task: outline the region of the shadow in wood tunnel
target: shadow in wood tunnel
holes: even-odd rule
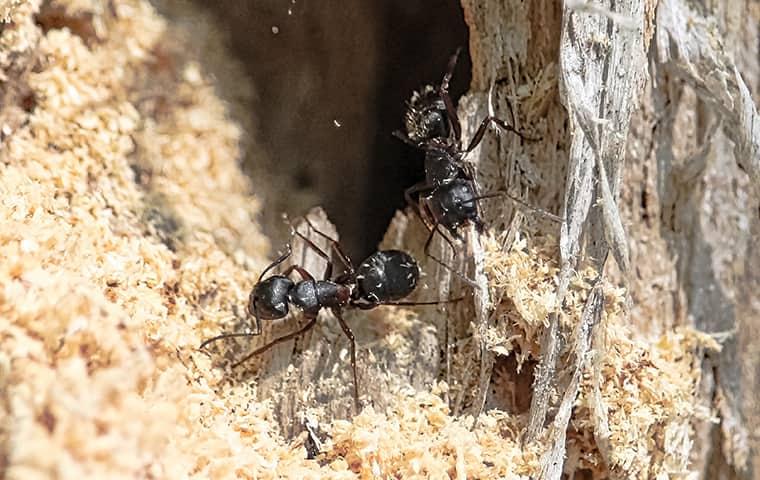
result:
[[[241,75],[229,74],[227,66],[203,65],[215,75],[219,93],[228,103],[233,115],[244,127],[245,167],[263,204],[262,223],[276,250],[289,238],[281,214],[297,217],[316,205],[323,205],[340,232],[341,240],[353,258],[359,259],[374,251],[396,209],[404,207],[403,190],[422,178],[422,155],[393,138],[392,131],[401,127],[404,103],[414,89],[439,80],[450,55],[459,46],[467,47],[467,30],[460,5],[456,1],[430,2],[401,0],[345,2],[334,0],[222,0],[212,3],[184,0],[157,0],[158,8],[192,35],[218,36],[230,60],[220,58],[201,40],[197,46],[202,61],[209,63],[235,63]],[[470,75],[469,57],[463,55],[451,89],[457,97],[466,90]]]
[[[393,130],[401,129],[405,104],[413,91],[429,83],[440,83],[449,58],[458,47],[464,47],[453,80],[451,89],[454,100],[464,93],[469,86],[471,65],[467,50],[468,34],[460,5],[455,1],[429,2],[396,0],[385,4],[385,17],[380,34],[382,38],[377,60],[378,84],[371,102],[376,124],[374,134],[369,141],[372,149],[369,177],[376,180],[369,183],[364,198],[364,228],[358,240],[365,252],[373,250],[381,239],[395,210],[405,207],[403,191],[424,177],[423,154],[405,145],[392,135]]]

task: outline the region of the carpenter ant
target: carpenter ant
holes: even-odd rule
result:
[[[419,92],[414,92],[409,102],[404,117],[405,133],[397,131],[393,134],[406,143],[425,152],[425,179],[405,190],[405,199],[430,231],[424,250],[425,254],[444,267],[453,271],[450,267],[430,253],[429,249],[435,232],[439,232],[456,254],[457,251],[449,237],[442,232],[441,227],[453,238],[461,242],[465,239],[457,232],[460,226],[471,222],[480,234],[486,229],[478,211],[477,201],[498,196],[506,196],[523,205],[522,201],[503,191],[484,195],[478,195],[473,169],[463,158],[480,144],[488,127],[492,124],[503,130],[512,132],[524,140],[534,141],[491,113],[482,120],[467,148],[462,149],[461,126],[448,89],[461,48],[450,59],[440,86],[427,85]],[[414,200],[415,193],[419,198]]]
[[[287,246],[286,251],[263,271],[251,292],[248,305],[248,313],[255,318],[256,332],[222,334],[206,340],[200,345],[201,349],[218,340],[228,338],[258,336],[261,332],[261,320],[273,320],[287,317],[291,305],[300,310],[308,322],[297,330],[282,336],[253,351],[233,364],[232,369],[278,344],[304,334],[316,324],[319,311],[326,307],[332,311],[350,343],[350,354],[354,385],[355,410],[359,410],[358,380],[356,362],[356,347],[354,334],[343,318],[342,313],[344,307],[352,307],[367,310],[383,305],[411,306],[416,305],[434,305],[454,302],[461,299],[431,302],[404,302],[399,300],[411,294],[416,288],[420,273],[417,263],[411,255],[399,250],[382,250],[374,253],[355,268],[338,242],[316,228],[306,217],[305,220],[310,228],[329,242],[331,251],[335,252],[346,270],[342,274],[332,277],[333,263],[329,255],[301,233],[294,230],[293,234],[297,236],[326,261],[327,265],[321,280],[317,280],[301,266],[293,265],[281,273],[264,278],[269,272],[282,263],[292,254],[291,245]],[[294,270],[302,278],[296,283],[288,277]]]
[[[479,196],[474,181],[474,175],[469,165],[464,162],[464,156],[479,145],[489,125],[494,124],[523,138],[522,134],[501,120],[492,115],[487,116],[482,122],[466,149],[462,149],[460,122],[448,89],[461,48],[450,59],[440,86],[427,85],[419,92],[414,92],[407,106],[404,118],[406,133],[397,131],[393,134],[406,143],[425,152],[425,179],[405,190],[406,203],[411,206],[429,230],[429,235],[424,248],[425,254],[446,268],[453,270],[429,252],[434,233],[438,231],[456,253],[457,251],[450,239],[441,230],[442,226],[455,240],[464,241],[458,232],[459,226],[471,222],[481,234],[485,229],[477,207],[477,201],[495,195]],[[414,200],[414,194],[418,194],[418,200]]]
[[[427,85],[418,92],[414,91],[411,98],[407,103],[407,109],[404,115],[404,124],[406,132],[395,131],[393,135],[410,145],[421,150],[447,153],[453,162],[461,164],[464,155],[472,151],[482,140],[488,127],[492,124],[503,130],[512,132],[524,140],[535,141],[491,113],[483,119],[466,149],[462,150],[461,135],[461,127],[456,110],[448,89],[461,49],[459,47],[450,59],[440,86]],[[443,171],[433,167],[430,173],[427,160],[425,167],[427,177]],[[451,170],[443,169],[447,171],[445,177],[437,177],[443,182],[446,178],[450,178]],[[429,178],[431,184],[437,183]]]

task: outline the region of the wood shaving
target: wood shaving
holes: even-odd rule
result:
[[[145,0],[116,0],[108,2],[59,1],[62,26],[37,25],[34,16],[45,13],[39,2],[2,3],[0,13],[13,16],[16,28],[0,30],[2,72],[21,72],[11,80],[17,93],[4,96],[0,158],[0,401],[0,472],[9,479],[162,478],[530,478],[538,475],[551,442],[545,434],[525,443],[528,415],[489,407],[477,418],[451,414],[447,394],[464,394],[479,373],[471,368],[475,342],[464,342],[451,366],[451,385],[435,381],[443,369],[437,358],[445,313],[434,309],[422,314],[399,308],[380,309],[365,316],[378,341],[362,349],[371,399],[378,401],[350,420],[331,418],[328,411],[304,393],[302,416],[321,419],[314,427],[325,435],[323,450],[314,460],[307,459],[307,432],[275,408],[279,399],[257,381],[258,365],[236,375],[221,367],[219,353],[198,351],[201,341],[227,328],[250,328],[245,308],[249,291],[268,262],[269,245],[255,222],[261,205],[237,163],[242,132],[230,119],[202,65],[185,56],[167,24]],[[579,393],[562,412],[572,427],[567,433],[567,473],[575,467],[591,471],[593,478],[660,478],[687,473],[691,421],[711,414],[694,403],[703,349],[718,347],[712,339],[689,330],[668,333],[655,342],[634,338],[625,323],[623,290],[599,280],[595,268],[579,267],[572,273],[559,323],[565,331],[583,330],[584,309],[594,287],[603,300],[591,350],[584,347],[573,372]],[[551,236],[532,239],[519,235],[507,251],[489,237],[483,237],[483,267],[496,313],[483,337],[493,357],[518,356],[514,367],[499,368],[492,384],[507,385],[507,374],[544,354],[540,342],[548,314],[554,311],[561,268],[554,259],[560,245]],[[338,388],[346,362],[337,350],[321,388]],[[300,365],[287,364],[273,383],[301,378]],[[605,411],[609,431],[602,439],[597,418]]]

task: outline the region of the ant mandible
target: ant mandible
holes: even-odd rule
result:
[[[328,263],[321,280],[317,280],[300,265],[291,265],[281,273],[264,278],[267,274],[291,256],[292,249],[289,243],[285,252],[267,267],[261,274],[249,297],[248,314],[255,318],[256,328],[255,332],[222,334],[206,340],[200,346],[201,350],[213,342],[228,338],[257,336],[261,334],[261,320],[277,320],[287,316],[291,305],[300,310],[308,321],[301,328],[280,337],[253,351],[231,365],[232,369],[281,343],[302,335],[315,326],[320,311],[324,308],[330,309],[338,321],[350,344],[350,353],[354,387],[354,400],[356,411],[360,409],[358,379],[356,361],[356,344],[354,334],[342,316],[343,307],[351,307],[367,310],[383,305],[411,306],[416,305],[434,305],[454,302],[460,299],[431,302],[407,302],[399,301],[412,293],[416,288],[420,273],[417,263],[411,255],[399,250],[382,250],[374,253],[355,268],[338,242],[316,228],[307,217],[303,217],[310,228],[329,242],[331,251],[335,253],[346,270],[341,274],[333,278],[333,263],[329,255],[296,229],[292,232]],[[296,271],[302,279],[297,282],[292,281],[288,275]]]

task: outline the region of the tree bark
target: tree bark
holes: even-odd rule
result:
[[[527,145],[504,139],[499,147],[485,146],[477,157],[479,177],[486,190],[506,186],[537,207],[565,213],[560,235],[561,272],[558,287],[558,309],[562,303],[570,272],[588,260],[600,274],[611,275],[628,288],[630,321],[637,335],[650,339],[684,324],[713,335],[723,343],[722,352],[703,357],[700,402],[714,410],[719,422],[694,422],[693,466],[706,478],[753,478],[758,467],[757,436],[759,405],[756,399],[760,353],[750,340],[760,325],[757,266],[760,261],[754,240],[760,229],[757,188],[760,170],[760,118],[757,113],[758,54],[757,3],[625,0],[594,2],[463,1],[473,62],[472,91],[460,104],[470,133],[486,108],[486,92],[493,83],[498,111],[507,113],[506,98],[517,112],[517,127],[540,132],[541,142]],[[556,315],[549,315],[534,385],[527,439],[535,439],[548,427],[554,444],[544,460],[544,478],[559,478],[565,453],[565,432],[578,383],[559,375],[572,365],[558,353],[575,348],[575,358],[590,353],[589,342],[564,342],[570,333],[559,331]],[[511,206],[503,205],[488,213],[495,222],[511,218]],[[552,400],[553,387],[559,390],[561,400]],[[615,264],[604,268],[609,253]]]

